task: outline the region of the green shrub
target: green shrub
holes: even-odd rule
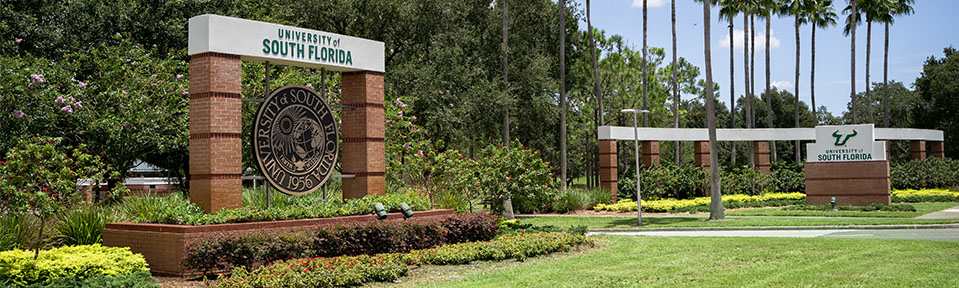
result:
[[[99,207],[92,206],[90,207],[81,207],[63,212],[58,216],[57,233],[57,239],[60,244],[65,245],[85,245],[98,244],[102,242],[102,233],[106,223],[114,221],[110,214]]]
[[[521,213],[535,213],[546,212],[552,209],[552,203],[555,199],[555,183],[549,163],[542,159],[541,152],[524,146],[518,141],[513,141],[507,146],[489,146],[480,152],[480,158],[466,163],[461,167],[449,172],[456,174],[456,183],[470,185],[470,189],[474,190],[488,199],[494,200],[513,199],[515,211]]]
[[[837,206],[836,209],[840,211],[860,211],[864,212],[879,211],[902,212],[914,212],[918,210],[914,206],[906,204],[894,204],[890,205],[882,204],[871,204],[867,206]],[[828,211],[833,208],[830,206],[816,206],[800,204],[801,205],[788,206],[781,209],[786,210],[815,211]]]
[[[707,172],[700,167],[692,165],[686,165],[678,166],[667,164],[665,165],[643,168],[641,176],[642,183],[642,193],[644,199],[662,199],[666,198],[683,199],[688,199],[705,194],[708,188],[706,180],[707,178]],[[618,199],[636,199],[636,186],[634,169],[627,169],[619,175],[618,194]]]
[[[541,225],[525,224],[520,222],[519,219],[509,220],[501,221],[499,231],[500,235],[523,233],[559,232],[568,233],[575,235],[585,235],[588,231],[588,227],[584,225],[570,226],[566,228],[563,228],[551,225]]]
[[[430,264],[435,265],[450,265],[465,264],[475,261],[512,259],[523,260],[527,258],[555,252],[567,251],[575,246],[592,243],[591,240],[581,235],[575,235],[567,233],[519,233],[504,235],[494,240],[483,242],[473,242],[445,245],[436,248],[412,251],[402,257],[402,262],[414,265]]]
[[[95,276],[90,278],[82,279],[76,276],[72,276],[57,278],[53,280],[48,284],[35,284],[24,287],[27,288],[48,288],[71,287],[96,288],[158,288],[161,286],[153,283],[155,280],[148,271],[139,271],[132,274],[124,275],[115,275],[117,276],[107,275]]]
[[[743,168],[734,168],[732,169],[725,169],[721,170],[721,186],[723,194],[735,194],[758,195],[768,192],[773,192],[776,188],[776,180],[770,175],[761,174],[757,169]]]
[[[892,202],[905,202],[909,203],[930,202],[959,202],[959,192],[956,192],[943,189],[924,189],[920,190],[907,189],[903,190],[893,190],[891,193],[891,198]]]
[[[233,270],[232,276],[219,282],[215,287],[228,288],[251,288],[294,287],[351,287],[370,282],[387,282],[395,280],[407,273],[408,266],[398,262],[393,255],[378,255],[374,256],[360,255],[358,256],[345,256],[330,258],[310,258],[281,261],[250,271],[244,267],[239,267]]]
[[[797,164],[786,162],[777,162],[771,164],[771,171],[770,175],[773,179],[774,185],[773,191],[778,192],[805,192],[805,177],[803,164]]]
[[[7,281],[16,285],[24,286],[35,284],[45,285],[58,278],[67,277],[75,277],[79,279],[85,279],[103,275],[127,275],[142,271],[148,271],[146,262],[142,255],[132,253],[128,248],[103,247],[98,244],[93,245],[67,246],[48,250],[41,253],[38,260],[33,260],[34,253],[17,249],[0,252],[0,282]]]
[[[950,188],[959,186],[959,160],[947,158],[929,158],[922,160],[916,160],[892,165],[890,171],[890,180],[893,189],[919,189],[942,188]]]

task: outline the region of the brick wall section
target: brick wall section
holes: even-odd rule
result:
[[[806,193],[806,204],[811,205],[829,205],[831,197],[836,197],[837,205],[850,206],[863,206],[875,203],[884,204],[891,204],[890,194],[891,188],[889,175],[889,161],[859,161],[855,162],[805,162]]]
[[[944,158],[944,142],[942,141],[934,141],[930,143],[930,151],[932,155],[930,156],[934,157],[939,158]]]
[[[660,145],[659,141],[642,141],[641,150],[642,148],[642,155],[641,162],[644,167],[651,167],[660,165]]]
[[[709,170],[711,165],[710,158],[710,147],[708,141],[695,141],[694,144],[694,164],[701,167],[705,170]]]
[[[354,108],[344,108],[342,114],[342,130],[343,146],[342,173],[355,175],[355,178],[343,178],[343,198],[361,198],[367,195],[385,195],[385,147],[384,138],[385,134],[384,87],[383,73],[366,71],[343,73],[341,78],[342,100],[344,105],[354,106]]]
[[[911,160],[922,160],[926,159],[926,141],[922,140],[911,140],[910,143]]]
[[[770,145],[769,141],[756,141],[752,142],[753,148],[753,152],[754,160],[756,167],[760,172],[762,174],[770,174]]]
[[[148,263],[152,274],[158,276],[188,277],[197,276],[195,272],[184,267],[179,263],[184,256],[187,249],[191,244],[211,236],[224,233],[239,234],[246,234],[255,232],[270,233],[274,232],[278,233],[294,231],[306,231],[324,227],[379,221],[372,215],[354,216],[314,219],[225,224],[197,226],[157,224],[123,223],[108,223],[103,232],[103,245],[114,247],[130,247],[132,251],[143,255]],[[435,223],[455,214],[454,210],[431,210],[427,211],[415,212],[413,217],[404,221],[415,223]],[[392,223],[404,223],[401,213],[390,213],[386,221]]]
[[[601,188],[610,192],[612,201],[617,201],[618,181],[617,141],[613,140],[599,140],[600,172],[600,180]]]
[[[241,61],[239,56],[216,53],[205,53],[190,56],[190,174],[190,199],[205,211],[211,213],[224,208],[233,208],[242,206],[240,174],[241,170],[241,142],[240,135],[242,127],[241,118]]]

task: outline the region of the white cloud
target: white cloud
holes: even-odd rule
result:
[[[647,0],[647,7],[650,8],[656,8],[665,6],[667,2],[667,0]],[[632,5],[630,6],[641,8],[643,5],[643,0],[633,0]]]
[[[744,36],[746,36],[747,31],[741,30],[733,30],[733,37],[736,50],[744,50]],[[764,31],[756,31],[755,40],[755,51],[761,51],[765,49],[765,35]],[[772,30],[770,37],[770,49],[777,48],[780,46],[780,41],[775,35],[775,30]],[[723,38],[720,42],[720,47],[727,48],[730,46],[730,41],[728,32],[728,28]]]
[[[786,90],[790,89],[794,87],[792,83],[788,81],[771,81],[770,85],[780,90]]]

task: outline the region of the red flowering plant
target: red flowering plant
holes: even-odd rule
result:
[[[508,146],[491,146],[480,152],[481,158],[475,160],[468,167],[470,173],[460,173],[460,183],[473,183],[473,188],[488,197],[499,199],[511,198],[531,205],[518,205],[520,212],[540,212],[549,211],[551,204],[556,198],[554,186],[555,181],[548,163],[542,159],[541,152],[524,146],[518,140],[512,142]]]
[[[84,184],[99,183],[107,177],[116,175],[116,173],[111,173],[99,155],[92,153],[83,145],[68,147],[61,146],[61,138],[36,138],[32,140],[22,140],[7,152],[5,160],[0,162],[0,213],[28,213],[40,219],[40,232],[36,235],[42,235],[47,220],[59,212],[76,204],[84,188]],[[36,249],[43,243],[39,240]]]

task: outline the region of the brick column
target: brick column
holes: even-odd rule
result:
[[[641,162],[644,167],[660,166],[660,146],[658,141],[642,141],[642,157]]]
[[[242,206],[241,177],[241,76],[242,76],[240,56],[217,53],[203,53],[190,56],[190,121],[189,125],[190,137],[189,149],[190,153],[190,200],[209,214],[224,208],[236,208]]]
[[[910,143],[911,160],[922,160],[926,159],[926,151],[925,147],[926,141],[922,140],[911,140]]]
[[[613,140],[599,140],[600,172],[601,188],[607,190],[611,193],[611,198],[613,202],[617,201],[618,180],[617,142]]]
[[[383,73],[364,71],[343,73],[341,77],[342,103],[354,107],[342,109],[342,134],[343,144],[342,173],[355,175],[355,178],[344,178],[342,184],[343,198],[361,198],[367,195],[385,195],[385,148],[384,137],[385,133],[384,102],[384,80]]]
[[[710,147],[708,141],[695,141],[694,144],[694,161],[695,165],[700,166],[705,170],[710,169]]]
[[[934,141],[930,143],[932,157],[940,158],[944,158],[944,142],[942,141]]]
[[[753,149],[753,154],[756,167],[760,172],[762,174],[769,174],[771,169],[770,168],[770,152],[769,141],[752,141]]]

